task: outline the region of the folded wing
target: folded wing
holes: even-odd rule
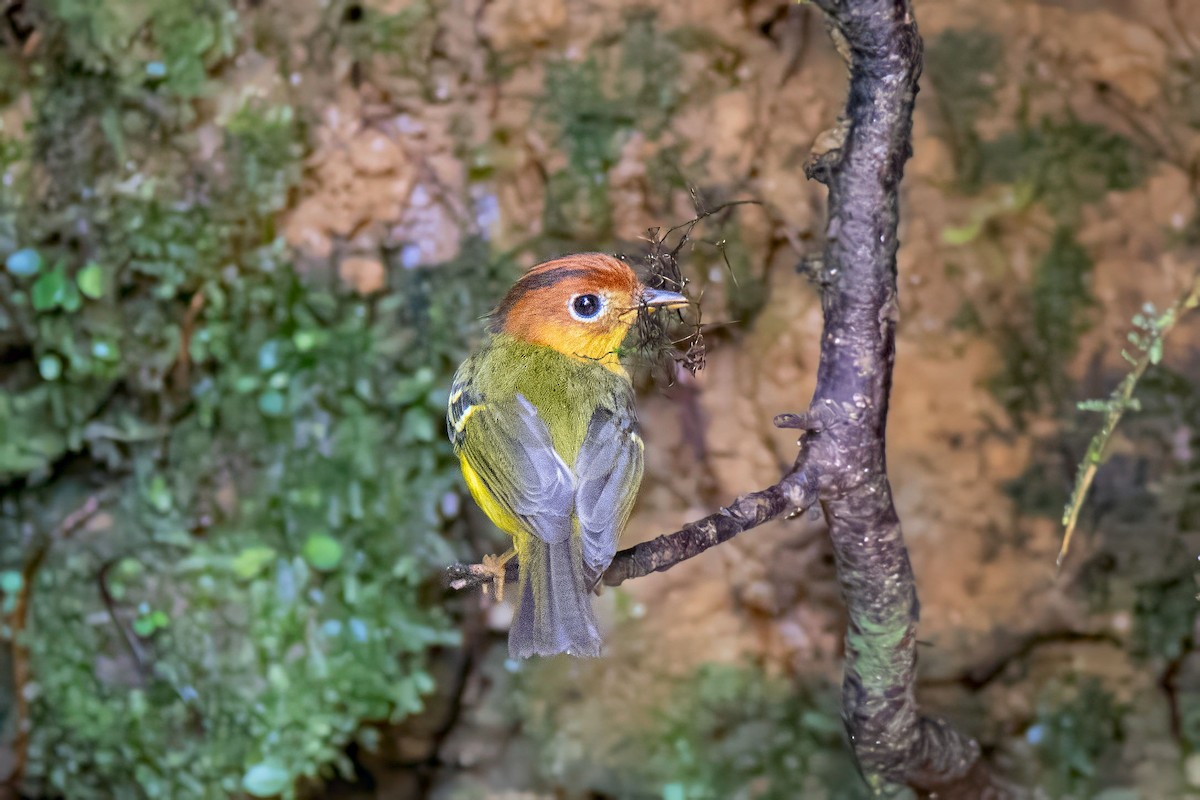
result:
[[[599,408],[594,413],[575,463],[575,510],[581,531],[584,573],[588,589],[593,588],[613,559],[619,538],[629,516],[642,479],[643,467],[643,449],[631,397],[627,397],[613,410]]]

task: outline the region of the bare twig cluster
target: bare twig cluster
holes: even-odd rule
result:
[[[706,359],[702,310],[698,307],[685,314],[679,311],[667,313],[639,313],[634,329],[632,351],[653,367],[664,367],[669,381],[675,376],[675,366],[694,375],[704,367]],[[693,218],[665,230],[655,227],[647,231],[648,251],[640,258],[644,284],[651,288],[686,293],[689,282],[680,265],[680,255],[686,245],[694,241],[692,234],[701,222],[720,213],[739,206],[759,203],[753,199],[722,203],[708,208],[694,187],[691,192],[695,214]],[[720,250],[729,268],[723,241],[714,244]],[[682,338],[674,338],[674,334],[681,327],[688,331]]]

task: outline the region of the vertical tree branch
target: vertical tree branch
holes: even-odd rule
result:
[[[912,113],[921,66],[921,42],[908,0],[815,0],[830,20],[833,36],[850,63],[849,97],[831,149],[813,157],[807,174],[829,186],[829,212],[822,278],[825,321],[817,385],[808,417],[819,415],[834,421],[807,436],[796,467],[819,475],[819,496],[829,527],[849,618],[843,691],[843,716],[857,760],[874,792],[884,796],[906,785],[942,797],[996,798],[1022,795],[997,779],[981,761],[979,745],[944,722],[920,716],[915,696],[917,597],[914,578],[887,479],[884,441],[893,364],[897,301],[896,263],[899,183],[911,149]]]

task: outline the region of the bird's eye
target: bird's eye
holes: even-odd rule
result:
[[[582,321],[589,321],[597,317],[601,311],[604,305],[603,300],[599,295],[593,294],[581,294],[572,298],[569,306],[572,316]]]

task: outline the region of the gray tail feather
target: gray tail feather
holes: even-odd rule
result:
[[[601,641],[589,594],[585,587],[581,554],[573,552],[571,537],[549,544],[531,535],[520,562],[520,593],[515,616],[509,635],[510,657],[524,658],[534,655],[545,656],[566,653],[576,656],[600,656]]]

